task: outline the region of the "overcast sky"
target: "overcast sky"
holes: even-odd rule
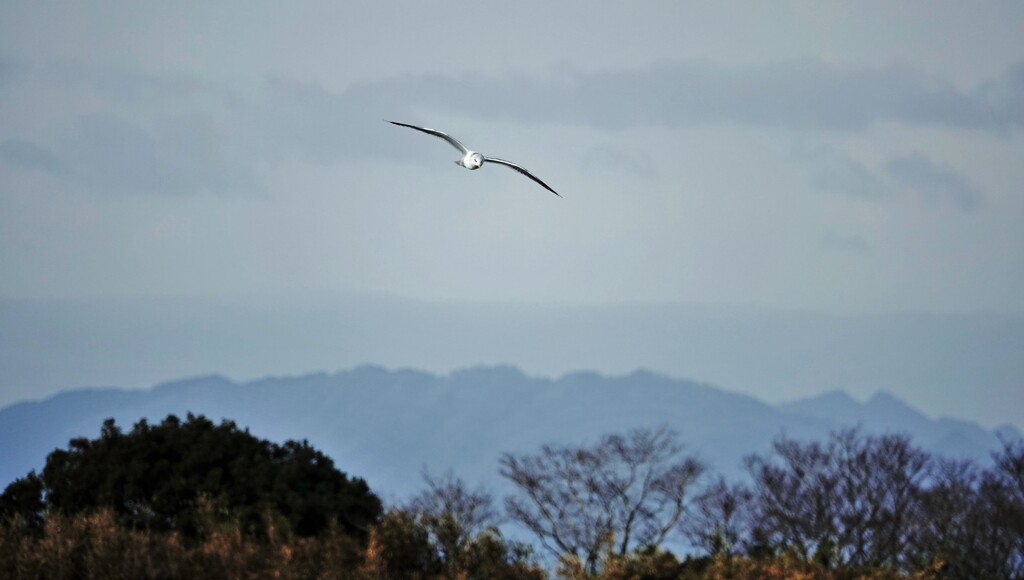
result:
[[[671,304],[754,307],[846,316],[906,312],[1005,317],[1019,326],[1024,304],[1024,8],[1022,2],[643,2],[305,2],[6,2],[0,6],[0,298],[104,299],[187,296],[227,299],[258,293],[300,303],[309,292],[389,296],[430,302],[552,305]],[[491,165],[472,173],[452,165],[458,153],[438,139],[383,123],[386,118],[447,130],[475,150],[521,163],[563,195],[561,200],[513,171]]]

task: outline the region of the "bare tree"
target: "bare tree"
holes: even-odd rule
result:
[[[518,494],[506,498],[507,513],[534,533],[546,549],[559,558],[579,558],[589,573],[596,573],[604,550],[624,555],[638,547],[658,547],[679,523],[689,503],[691,487],[707,468],[695,458],[683,455],[675,433],[667,428],[633,430],[626,434],[606,435],[595,445],[567,446],[544,445],[537,455],[504,454],[500,461],[500,473],[517,487]]]
[[[1013,447],[1005,446],[1003,454],[995,454],[995,469],[982,469],[968,461],[939,460],[928,488],[924,491],[916,531],[913,538],[913,551],[918,569],[940,564],[943,577],[952,579],[1001,578],[1015,579],[1024,578],[1024,533],[1020,519],[1024,506],[1016,492],[1011,472],[1006,471],[1006,461],[1014,461]]]
[[[704,549],[710,556],[727,555],[737,554],[748,540],[750,529],[750,509],[753,496],[750,490],[741,484],[730,484],[721,476],[713,485],[709,486],[697,500],[693,515],[683,526],[687,536],[694,545]]]
[[[1005,546],[1004,570],[1011,578],[1024,578],[1024,440],[1010,441],[1003,441],[1003,450],[993,455],[995,470],[983,483],[981,490],[992,510],[996,526]]]
[[[790,547],[806,555],[827,539],[836,535],[835,494],[838,485],[830,451],[816,442],[805,444],[782,438],[773,443],[774,457],[752,456],[746,460],[753,479],[758,524],[753,534],[769,545]]]
[[[1024,441],[1018,441],[1004,440],[1002,451],[993,455],[997,470],[1006,484],[1018,504],[1024,505]]]
[[[774,456],[748,458],[748,465],[754,480],[758,525],[757,535],[775,545],[795,548],[806,556],[813,555],[826,566],[905,566],[916,512],[919,506],[923,482],[928,474],[931,456],[910,443],[905,435],[862,436],[855,428],[834,433],[826,445],[781,439],[774,443]]]

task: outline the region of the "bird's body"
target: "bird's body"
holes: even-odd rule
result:
[[[479,153],[468,151],[462,159],[455,161],[456,164],[470,170],[475,170],[480,168],[485,162],[485,157]]]
[[[470,170],[477,170],[487,162],[491,162],[509,167],[526,176],[557,196],[562,197],[558,193],[523,167],[511,162],[502,159],[486,156],[470,150],[455,138],[441,131],[392,121],[387,121],[392,124],[413,129],[443,139],[460,151],[464,156],[460,159],[455,161],[456,164]]]

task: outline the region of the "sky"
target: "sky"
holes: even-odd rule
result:
[[[0,330],[0,404],[85,384],[143,386],[191,372],[281,373],[371,362],[445,369],[500,357],[531,372],[558,374],[579,365],[613,371],[644,365],[778,401],[836,387],[862,394],[885,388],[936,415],[966,413],[978,421],[1022,423],[1024,372],[1012,355],[1024,338],[1024,9],[1020,2],[647,2],[301,3],[249,2],[7,2],[0,6],[0,311],[6,330]],[[756,338],[736,337],[735,367],[767,340],[784,353],[852,325],[889,338],[905,317],[932,317],[894,347],[920,351],[912,370],[857,351],[826,353],[837,366],[801,380],[802,368],[779,369],[772,380],[715,371],[728,363],[643,357],[644,349],[594,345],[591,355],[559,358],[557,345],[542,360],[499,340],[502,332],[465,323],[482,307],[497,321],[530,306],[533,321],[552,313],[660,306],[714,312],[721,349],[730,350],[728,326],[738,319]],[[324,318],[374,299],[454,313],[464,346],[489,339],[507,347],[504,354],[470,348],[431,358],[414,349],[392,350],[380,338],[409,322],[381,308],[381,321],[323,335],[322,358],[300,357],[293,342],[261,338],[265,356],[233,358],[239,336],[253,332],[229,306],[252,303],[252,317],[275,308],[265,335],[300,333],[312,295]],[[470,173],[452,164],[459,154],[440,140],[383,122],[388,119],[442,129],[480,152],[521,163],[565,197],[559,199],[517,173],[492,165]],[[195,305],[209,316],[177,331],[175,340],[205,344],[202,364],[162,342],[158,333],[190,307],[167,308],[167,303]],[[756,321],[776,313],[814,319],[820,328],[788,344]],[[986,366],[990,376],[937,385],[936,367],[963,378]],[[551,334],[539,322],[522,342],[542,342]],[[848,370],[889,364],[891,374]],[[942,349],[919,349],[937,335]],[[237,325],[212,335],[211,325]]]

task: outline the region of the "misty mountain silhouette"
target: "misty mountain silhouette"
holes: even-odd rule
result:
[[[125,429],[143,417],[156,422],[168,414],[201,413],[216,421],[227,417],[263,439],[304,439],[333,458],[341,470],[364,478],[385,499],[401,499],[421,487],[419,473],[425,467],[435,473],[450,469],[470,482],[481,482],[500,490],[496,461],[504,451],[533,451],[542,443],[591,441],[605,433],[645,426],[666,425],[677,431],[690,450],[709,463],[714,471],[733,477],[743,474],[742,457],[767,450],[772,439],[783,433],[796,439],[824,439],[832,429],[860,425],[868,433],[907,432],[919,446],[935,453],[987,462],[1001,437],[1020,438],[1019,430],[1008,426],[992,432],[964,420],[928,418],[905,403],[883,392],[862,404],[840,391],[777,406],[701,383],[670,378],[646,371],[611,377],[591,372],[574,372],[555,380],[528,376],[512,366],[475,367],[440,376],[413,370],[389,370],[372,365],[345,371],[263,379],[241,384],[217,375],[168,382],[147,390],[102,389],[92,388],[69,391],[42,401],[18,403],[0,410],[0,487],[44,464],[46,454],[77,436],[97,437],[103,419],[113,417]]]

